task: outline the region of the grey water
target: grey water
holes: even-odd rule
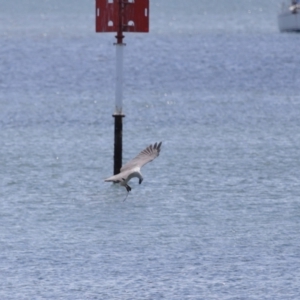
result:
[[[125,50],[123,159],[125,163],[151,143],[163,141],[162,150],[158,158],[143,168],[144,181],[140,186],[136,180],[131,182],[132,190],[125,203],[126,189],[102,181],[113,173],[113,124],[115,77],[115,35],[94,33],[94,1],[43,0],[0,1],[0,299],[219,299],[299,299],[300,295],[300,150],[300,68],[300,35],[279,33],[276,18],[281,1],[150,0],[150,32],[146,34],[125,34]]]

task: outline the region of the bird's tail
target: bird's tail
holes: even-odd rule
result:
[[[107,178],[103,181],[108,182],[114,182],[118,181],[116,178],[115,174],[114,176],[112,176],[108,178]]]

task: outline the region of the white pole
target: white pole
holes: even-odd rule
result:
[[[115,104],[115,115],[122,115],[122,108],[123,88],[123,47],[126,45],[117,43],[116,46],[116,85]]]

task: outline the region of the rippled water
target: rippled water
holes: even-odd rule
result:
[[[0,0],[0,31],[0,166],[0,299],[279,299],[298,299],[300,292],[299,282],[300,178],[299,64],[299,35],[278,33],[276,19],[279,3],[272,1],[262,4],[257,0],[241,3],[212,1],[165,1],[151,0],[151,31],[148,35],[126,34],[124,108],[124,161],[129,160],[150,143],[163,140],[161,156],[143,169],[144,180],[141,186],[135,181],[130,185],[134,188],[125,203],[126,189],[104,183],[103,179],[112,175],[114,88],[115,54],[113,34],[94,34],[94,1],[25,1],[19,4]]]

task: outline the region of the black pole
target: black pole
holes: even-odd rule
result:
[[[114,175],[120,173],[120,170],[122,166],[122,147],[123,127],[123,117],[125,117],[125,115],[115,114],[113,116],[115,119],[114,141]]]

